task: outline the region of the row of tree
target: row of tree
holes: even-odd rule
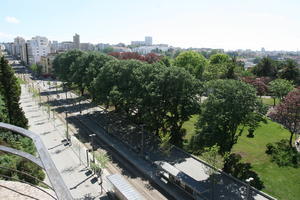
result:
[[[5,60],[3,56],[0,59],[0,99],[3,101],[5,109],[2,114],[4,116],[1,119],[2,122],[6,122],[11,124],[25,128],[27,128],[28,124],[28,120],[26,118],[22,109],[19,104],[21,89],[17,79],[14,74],[14,72],[10,65],[9,65],[7,60]]]
[[[19,103],[21,91],[20,89],[20,85],[16,77],[12,68],[4,57],[0,57],[0,118],[1,122],[9,123],[20,127],[27,128],[28,126],[28,121]],[[5,168],[0,168],[0,174],[3,175],[21,180],[29,182],[33,184],[39,184],[39,181],[33,178],[12,170],[18,170],[27,173],[36,178],[42,180],[45,178],[45,174],[38,166],[24,158],[6,153],[0,152],[0,166]],[[37,152],[31,139],[22,136],[2,129],[0,131],[0,145],[2,145],[21,150],[34,155]]]
[[[300,69],[296,61],[289,59],[282,61],[276,61],[268,57],[263,57],[258,63],[251,71],[257,76],[260,77],[271,77],[272,79],[279,78],[288,80],[293,81],[294,84],[300,84]]]
[[[181,129],[184,122],[193,114],[197,113],[199,107],[197,98],[201,91],[200,82],[185,69],[172,66],[167,67],[162,63],[158,62],[150,64],[136,60],[119,60],[107,55],[96,53],[89,53],[78,51],[69,51],[58,56],[54,61],[53,65],[56,74],[61,80],[76,85],[83,93],[86,88],[93,99],[97,103],[109,106],[114,106],[115,110],[124,114],[138,124],[142,123],[146,125],[146,129],[157,134],[161,133],[166,134],[171,133],[171,142],[181,147],[183,134]]]
[[[292,81],[284,79],[276,79],[272,80],[271,78],[267,77],[257,77],[259,78],[251,77],[242,77],[242,80],[251,85],[256,89],[256,92],[258,96],[269,95],[273,97],[274,101],[274,105],[275,107],[276,98],[280,100],[280,102],[283,98],[285,96],[291,91],[293,90],[295,86],[294,85]]]
[[[182,146],[182,142],[185,132],[182,128],[183,123],[189,119],[192,114],[199,114],[201,97],[205,92],[208,97],[207,103],[203,104],[202,115],[205,116],[205,110],[208,112],[214,112],[205,117],[201,118],[201,132],[210,132],[218,134],[228,134],[231,138],[229,143],[230,148],[236,140],[235,131],[240,124],[252,123],[251,128],[255,127],[261,119],[260,115],[262,110],[262,104],[256,100],[255,89],[249,85],[239,80],[224,80],[221,82],[214,80],[219,78],[230,79],[237,79],[239,72],[243,71],[241,64],[234,59],[224,54],[216,54],[207,59],[199,53],[190,51],[181,53],[175,60],[168,62],[166,58],[151,64],[137,60],[129,59],[115,59],[114,57],[94,52],[83,52],[76,50],[63,53],[57,56],[53,64],[56,76],[61,80],[80,89],[83,95],[86,89],[95,102],[108,106],[114,106],[117,112],[121,112],[138,124],[145,124],[147,130],[153,132],[157,135],[164,136],[170,134],[170,139],[172,143],[178,146]],[[219,107],[224,109],[216,109],[212,95],[221,90],[223,96],[216,94],[224,102]],[[222,151],[228,151],[229,147],[224,147],[220,144]],[[204,124],[208,124],[209,130],[203,130]],[[232,112],[228,112],[225,108],[232,109]],[[217,89],[219,84],[225,87]],[[214,121],[215,123],[214,130],[211,128]],[[224,124],[224,116],[228,118]],[[234,105],[230,105],[234,102],[233,99],[237,101]],[[211,80],[206,84],[204,80]],[[217,120],[218,116],[222,116],[225,115]],[[229,129],[225,126],[231,126]]]

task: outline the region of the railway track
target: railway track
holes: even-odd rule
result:
[[[131,165],[128,161],[118,154],[114,148],[102,141],[99,137],[95,137],[95,142],[100,146],[101,150],[107,152],[110,156],[114,158],[115,162],[114,163],[110,162],[107,169],[109,172],[113,174],[118,173],[123,175],[131,185],[133,185],[137,190],[139,192],[147,199],[153,200],[166,199],[168,199],[162,195],[153,188],[151,191],[152,185],[147,181],[140,178],[138,177],[143,177],[143,175],[137,171],[133,165]],[[92,131],[89,127],[84,124],[81,120],[73,116],[72,120],[76,121],[78,125],[82,127],[86,130],[90,130],[91,133]],[[128,175],[124,175],[124,173],[122,169],[130,173]],[[132,178],[129,176],[134,176],[137,178]],[[117,164],[121,166],[119,168]],[[151,187],[148,190],[147,187]],[[88,131],[87,134],[89,134]]]
[[[114,157],[114,162],[109,162],[107,169],[111,174],[116,174],[114,173],[122,174],[131,185],[143,196],[147,199],[152,200],[170,199],[171,197],[167,198],[159,192],[157,190],[146,178],[144,178],[143,174],[138,171],[134,166],[121,156],[119,154],[114,148],[107,144],[102,141],[99,137],[95,137],[95,141],[98,146],[101,147],[101,150],[107,152],[113,159]],[[71,121],[78,126],[81,126],[88,136],[88,134],[93,131],[82,122],[75,113],[69,115]],[[41,89],[48,94],[51,99],[54,100],[57,99],[48,92],[50,91],[45,90],[38,84]],[[58,100],[53,108],[58,108],[59,106],[63,106]],[[89,117],[89,120],[93,121],[97,127],[101,128],[98,123],[95,122],[95,120]],[[66,110],[68,106],[64,106]],[[145,180],[141,179],[142,176]],[[69,102],[72,99],[68,99]],[[61,116],[60,118],[65,118]],[[164,194],[167,195],[167,193]]]

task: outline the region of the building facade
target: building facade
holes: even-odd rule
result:
[[[58,54],[59,53],[51,53],[46,56],[41,56],[41,59],[40,64],[42,68],[42,75],[46,76],[48,75],[52,75],[53,73],[53,62],[55,58]]]
[[[50,52],[50,46],[49,41],[46,37],[36,36],[37,37],[33,37],[30,41],[30,48],[27,49],[31,50],[31,51],[33,58],[33,63],[35,64],[40,62],[41,58],[41,56],[47,56]]]
[[[12,51],[12,55],[18,58],[22,57],[21,56],[22,50],[22,45],[26,44],[25,43],[25,39],[21,37],[18,37],[14,38],[13,48]]]
[[[152,44],[152,37],[150,36],[146,36],[145,39],[145,45],[147,46],[151,46]]]
[[[76,33],[73,37],[74,48],[76,49],[80,49],[80,36]]]

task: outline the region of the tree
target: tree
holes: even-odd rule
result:
[[[93,84],[93,92],[95,96],[95,100],[100,103],[102,103],[108,106],[111,102],[115,106],[116,110],[123,110],[129,113],[130,111],[131,100],[135,98],[132,94],[133,84],[134,77],[133,79],[133,71],[141,65],[146,64],[136,60],[112,60],[108,62],[103,66],[100,71],[98,75]]]
[[[224,153],[231,150],[232,147],[236,142],[238,138],[237,130],[239,126],[247,126],[250,119],[253,130],[255,125],[259,124],[254,121],[261,121],[266,110],[261,102],[257,98],[255,89],[251,86],[243,82],[235,80],[217,80],[208,82],[204,89],[208,96],[202,107],[203,108],[196,126],[196,134],[193,140],[192,148],[196,149],[201,149],[212,146],[216,144],[220,147],[220,153]]]
[[[261,59],[257,65],[253,68],[252,72],[256,75],[260,77],[262,76],[267,77],[275,77],[277,73],[276,65],[272,59],[268,57],[265,57]]]
[[[175,145],[182,147],[183,137],[185,133],[182,129],[182,124],[186,121],[194,114],[198,112],[200,107],[197,96],[200,94],[201,88],[200,82],[184,69],[176,67],[166,67],[161,69],[163,70],[158,74],[157,80],[154,82],[156,90],[156,95],[154,96],[156,105],[154,106],[155,110],[159,110],[161,116],[157,119],[163,122],[161,131],[165,133],[171,132],[171,137],[170,142]]]
[[[86,84],[85,85],[90,93],[93,99],[95,95],[94,94],[98,91],[93,91],[93,82],[96,78],[100,72],[103,67],[110,61],[115,60],[112,56],[109,56],[105,54],[101,53],[94,53],[90,55],[89,56],[89,57],[91,60],[85,72],[84,80],[82,81]]]
[[[75,84],[81,92],[81,95],[85,94],[84,93],[85,88],[86,88],[90,91],[92,81],[98,75],[100,68],[104,65],[106,61],[112,59],[111,56],[107,56],[107,55],[96,52],[84,52],[83,54],[77,57],[70,67],[70,81]]]
[[[244,69],[238,61],[237,62],[235,57],[231,58],[226,54],[215,54],[210,57],[210,61],[208,65],[206,65],[203,76],[205,80],[225,79],[237,79],[237,75],[235,75]]]
[[[269,115],[270,118],[275,121],[281,124],[290,131],[291,135],[290,136],[289,143],[292,148],[292,143],[293,135],[300,132],[300,88],[298,88],[293,91],[289,92],[287,96],[285,97],[281,103],[274,107],[274,109]]]
[[[86,75],[86,71],[88,66],[90,62],[90,56],[89,58],[90,53],[88,53],[84,52],[81,56],[77,57],[70,67],[70,77],[71,75],[70,81],[76,84],[80,91],[82,97],[83,93],[84,95],[85,84],[84,80]]]
[[[71,70],[71,66],[75,60],[83,54],[83,52],[78,50],[72,50],[67,52],[57,55],[59,56],[56,56],[53,62],[53,64],[54,74],[62,81],[69,82],[69,83],[71,82],[71,78],[70,74]]]
[[[145,61],[151,64],[152,63],[153,63],[157,62],[161,60],[161,56],[158,55],[154,53],[149,53],[145,55]]]
[[[8,116],[6,115],[8,115],[4,100],[2,99],[4,99],[2,95],[0,93],[0,121],[3,122],[7,122],[8,120]]]
[[[107,47],[103,49],[103,53],[109,54],[110,53],[114,51],[113,47],[109,46],[110,47]]]
[[[161,58],[160,62],[166,66],[166,67],[170,67],[171,65],[171,61],[169,57],[165,56]]]
[[[108,54],[118,59],[123,60],[128,60],[133,59],[142,61],[146,61],[145,60],[144,56],[141,55],[135,52],[113,52]]]
[[[211,55],[209,60],[210,62],[210,64],[218,64],[227,63],[231,61],[230,56],[229,56],[226,54],[213,54],[215,55]]]
[[[274,100],[274,105],[275,107],[275,102],[276,98],[282,100],[284,96],[288,94],[292,89],[293,91],[294,86],[291,81],[290,81],[283,79],[277,79],[275,80],[270,82],[269,85],[269,89]]]
[[[1,56],[0,63],[0,93],[4,98],[5,104],[7,109],[9,121],[11,124],[25,128],[29,127],[28,126],[28,120],[27,120],[23,111],[19,104],[20,99],[21,89],[13,70],[6,60],[2,57]]]
[[[95,174],[101,179],[100,183],[102,184],[102,175],[103,171],[102,170],[106,168],[108,163],[109,163],[110,159],[106,153],[104,152],[94,152],[95,159],[95,163],[91,163],[91,167]]]
[[[30,68],[34,74],[39,75],[40,75],[42,71],[42,67],[40,65],[36,64],[32,64],[30,67]]]
[[[283,64],[283,66],[281,70],[279,70],[279,76],[280,78],[289,80],[295,82],[293,83],[298,83],[300,80],[300,68],[299,70],[297,62],[291,59],[287,59]]]
[[[95,95],[95,100],[100,103],[107,105],[113,105],[117,111],[125,113],[129,119],[133,119],[137,124],[146,124],[146,129],[158,135],[161,131],[165,137],[170,132],[170,142],[181,147],[184,131],[181,129],[183,124],[191,115],[196,113],[199,108],[197,96],[200,89],[198,80],[183,68],[173,67],[167,67],[160,63],[149,64],[135,60],[112,60],[105,64],[93,83],[93,90]]]
[[[217,182],[215,175],[218,171],[218,169],[224,168],[223,167],[223,159],[219,157],[221,156],[219,155],[220,147],[216,145],[215,145],[211,147],[207,147],[204,149],[204,153],[201,155],[205,161],[213,167],[207,166],[206,165],[205,173],[209,175],[211,180],[211,199],[214,199],[214,187]]]
[[[200,79],[202,78],[202,74],[206,65],[207,65],[207,61],[205,57],[198,53],[193,51],[187,51],[179,54],[175,59],[175,66],[184,68],[197,78]]]
[[[256,89],[257,95],[261,97],[261,96],[265,95],[268,91],[268,87],[263,78],[262,77],[260,78],[247,77],[243,77],[242,80],[247,83],[251,85]]]

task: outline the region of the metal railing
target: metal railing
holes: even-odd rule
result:
[[[16,150],[13,151],[11,148],[5,148],[2,145],[0,150],[5,152],[12,153],[27,159],[28,160],[32,161],[38,159],[41,161],[34,162],[44,169],[56,194],[57,198],[60,200],[72,200],[73,198],[68,188],[65,184],[59,172],[55,166],[49,154],[40,137],[36,134],[28,130],[9,124],[1,122],[0,123],[0,128],[6,129],[32,139],[33,143],[34,143],[39,157],[38,158],[26,153]]]

